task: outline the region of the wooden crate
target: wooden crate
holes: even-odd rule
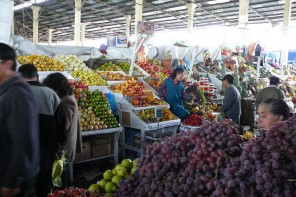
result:
[[[112,136],[111,134],[108,134],[104,135],[99,135],[93,138],[92,145],[92,158],[98,157],[110,154],[112,153]]]
[[[90,141],[86,141],[82,143],[82,151],[84,152],[80,153],[76,153],[75,156],[75,161],[73,162],[78,162],[86,160],[91,158],[91,143]]]

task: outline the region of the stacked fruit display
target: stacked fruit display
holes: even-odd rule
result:
[[[85,85],[90,86],[107,86],[108,84],[106,80],[105,80],[101,77],[95,72],[93,71],[89,72],[81,71],[75,71],[71,72],[71,74],[74,78],[78,78],[82,81],[83,81]]]
[[[139,169],[132,175],[128,179],[123,181],[118,192],[120,196],[210,196],[214,197],[227,196],[287,196],[291,197],[296,196],[295,184],[296,170],[296,160],[295,156],[296,150],[296,115],[285,121],[277,124],[269,130],[263,131],[259,137],[249,140],[241,146],[242,138],[238,134],[237,126],[233,124],[231,120],[225,120],[219,123],[215,121],[210,122],[204,122],[199,132],[195,133],[180,132],[180,134],[165,138],[162,142],[156,143],[146,148],[146,154],[141,157],[138,163]]]
[[[198,114],[193,114],[195,115],[192,115],[188,118],[183,121],[182,124],[186,126],[201,126],[204,118],[200,116],[196,115]]]
[[[121,84],[118,84],[110,86],[110,88],[113,92],[117,93],[121,93],[125,96],[128,97],[139,96],[143,96],[147,95],[152,94],[151,90],[146,89],[146,87],[143,82],[140,82],[142,81],[131,79],[133,80],[128,80]]]
[[[119,196],[207,196],[211,196],[215,188],[220,182],[218,182],[220,175],[219,169],[226,167],[230,157],[235,157],[241,153],[240,143],[242,139],[238,134],[237,127],[228,121],[218,123],[214,121],[210,123],[204,120],[199,132],[195,133],[181,132],[178,134],[165,138],[160,142],[154,143],[146,148],[146,153],[139,159],[138,163],[139,169],[132,175],[128,179],[123,181],[118,192]]]
[[[80,122],[81,130],[84,131],[99,130],[103,129],[119,127],[119,126],[113,114],[111,113],[109,104],[107,100],[102,92],[98,90],[91,92],[88,90],[84,90],[78,87],[75,91],[80,115]]]
[[[159,121],[155,118],[155,110],[153,109],[149,109],[147,110],[142,110],[136,115],[145,122],[149,124],[150,123],[155,123]],[[165,108],[163,110],[163,116],[160,120],[160,122],[165,121],[176,120],[177,118],[171,111]]]
[[[156,91],[158,91],[159,86],[163,83],[163,80],[161,79],[151,79],[147,78],[149,79],[145,80],[148,84],[149,85]]]
[[[135,107],[139,107],[154,106],[166,105],[166,102],[165,102],[161,99],[154,97],[153,94],[150,94],[146,96],[137,96],[131,97],[131,99],[130,103]]]
[[[79,88],[83,90],[84,90],[88,89],[88,85],[87,87],[82,81],[76,81],[76,82],[71,80],[69,81],[71,85],[74,89],[78,89]]]
[[[101,77],[102,77],[108,81],[119,81],[134,80],[132,79],[137,80],[137,77],[133,76],[130,76],[124,75],[120,73],[104,72],[103,73],[101,72],[99,73]]]
[[[123,180],[127,178],[137,170],[137,160],[124,159],[125,160],[122,160],[121,164],[117,165],[113,170],[106,170],[103,174],[103,179],[102,179],[96,183],[98,184],[93,184],[89,187],[95,188],[99,191],[106,193],[107,197],[108,195],[112,196],[112,195],[117,189],[120,185]]]
[[[160,70],[158,65],[152,63],[152,62],[147,61],[144,63],[138,63],[139,66],[143,69],[149,74],[150,74],[152,78],[159,78],[159,72]]]
[[[102,65],[97,68],[97,71],[121,71],[120,67],[115,64],[111,62],[106,62],[106,63]]]
[[[74,197],[72,196],[79,197],[83,196],[88,197],[99,197],[104,196],[101,192],[100,194],[97,190],[91,191],[92,190],[87,190],[80,188],[76,187],[71,187],[61,190],[56,190],[46,196],[49,197]]]
[[[35,54],[37,55],[19,56],[18,55],[17,59],[20,64],[32,64],[36,67],[38,71],[65,71],[65,67],[64,63],[60,62],[59,62],[53,58],[45,56],[46,55],[39,55]]]
[[[173,71],[172,69],[168,68],[165,69],[164,70],[163,68],[162,73],[164,73],[166,77],[169,77]]]
[[[66,55],[68,56],[62,55],[56,55],[55,58],[56,59],[59,61],[64,63],[68,71],[75,71],[82,70],[80,71],[90,72],[91,70],[91,69],[87,67],[83,61],[84,60],[79,59],[76,55]]]

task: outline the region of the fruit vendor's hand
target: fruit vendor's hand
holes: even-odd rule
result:
[[[0,190],[0,197],[16,197],[19,193],[20,192],[19,188],[11,188],[1,187]]]

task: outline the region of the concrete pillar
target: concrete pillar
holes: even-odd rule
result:
[[[81,45],[81,26],[80,28],[81,22],[81,12],[82,4],[81,0],[75,0],[75,16],[74,33],[74,40],[76,45],[79,46]]]
[[[41,8],[42,7],[36,6],[31,6],[31,8],[33,11],[33,43],[36,44],[38,43],[38,24],[39,16],[39,12]]]
[[[191,33],[193,29],[193,23],[194,15],[194,11],[197,6],[196,4],[192,3],[188,3],[189,4],[186,4],[187,9],[188,7],[188,32]]]
[[[52,43],[52,32],[55,30],[50,28],[48,30],[48,45],[51,45]]]
[[[143,0],[136,0],[135,3],[136,3],[135,8],[135,34],[136,36],[137,28],[138,21],[142,21],[142,14],[143,4]]]
[[[12,15],[11,24],[11,34],[14,35],[14,11],[12,11]]]
[[[247,44],[246,41],[246,30],[248,22],[249,3],[249,0],[240,0],[239,3],[239,22],[238,26],[240,29],[241,33],[241,37],[242,39],[239,44]]]
[[[81,23],[81,46],[84,46],[85,42],[85,32],[87,23]]]
[[[128,41],[131,35],[131,15],[125,15],[126,23],[126,34]]]
[[[283,33],[282,37],[283,37],[282,41],[283,45],[282,47],[281,62],[282,65],[287,65],[288,63],[288,53],[289,49],[288,45],[289,35],[288,31],[290,24],[291,18],[291,14],[292,0],[285,0],[284,9],[283,27]]]

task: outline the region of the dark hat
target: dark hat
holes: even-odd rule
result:
[[[226,75],[225,75],[223,79],[222,80],[222,81],[226,80],[231,84],[233,84],[234,77],[232,75],[228,74]]]
[[[270,76],[269,81],[270,79],[270,85],[277,85],[280,81],[280,79],[278,77],[274,76]]]

